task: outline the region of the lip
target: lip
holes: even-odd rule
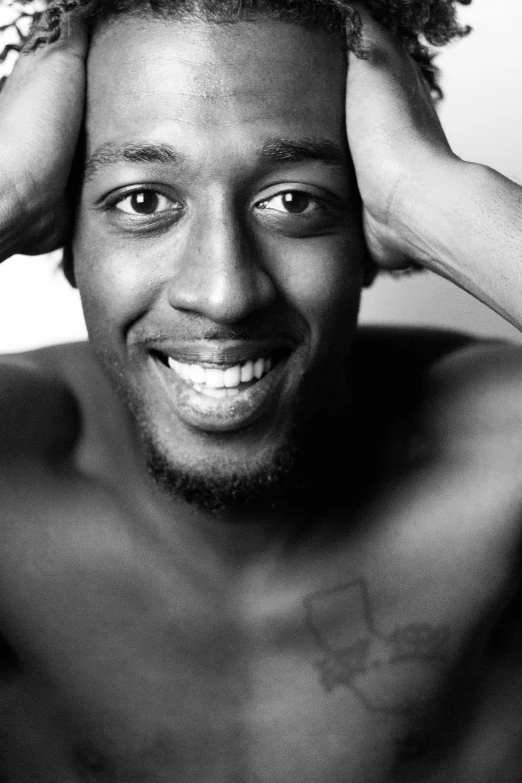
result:
[[[208,432],[229,432],[238,431],[250,425],[262,416],[265,411],[276,404],[276,400],[284,379],[289,358],[283,358],[262,378],[233,397],[216,398],[207,396],[195,390],[193,386],[179,377],[158,358],[152,355],[153,366],[160,377],[166,393],[171,400],[178,416],[187,424],[196,429]],[[225,353],[227,361],[237,363],[238,356]],[[201,353],[196,361],[201,362]],[[246,360],[253,355],[249,354]]]
[[[260,358],[289,353],[295,345],[289,340],[274,339],[256,340],[202,340],[163,342],[153,349],[166,358],[169,356],[180,362],[196,364],[209,367],[220,367],[231,366]]]

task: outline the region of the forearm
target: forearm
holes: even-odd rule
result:
[[[455,160],[424,180],[402,211],[403,234],[407,239],[410,254],[424,265],[455,283],[485,303],[520,329],[522,329],[522,188],[488,167]]]

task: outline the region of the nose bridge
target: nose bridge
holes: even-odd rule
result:
[[[190,226],[183,258],[178,258],[170,284],[169,299],[172,306],[176,308],[196,312],[216,322],[231,323],[243,319],[258,309],[269,305],[275,297],[275,289],[262,260],[256,252],[254,240],[248,227],[246,218],[229,197],[215,193],[198,207],[189,220]]]

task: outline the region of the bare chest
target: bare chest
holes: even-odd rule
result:
[[[460,709],[459,702],[446,693],[450,678],[458,678],[460,692],[470,680],[455,661],[448,629],[426,621],[398,622],[391,631],[378,624],[364,580],[358,579],[333,588],[311,590],[307,595],[281,596],[284,612],[267,618],[264,607],[259,607],[259,616],[247,623],[225,618],[217,605],[208,613],[198,609],[167,614],[149,604],[131,610],[123,601],[117,614],[109,599],[102,607],[78,601],[74,612],[60,612],[60,619],[33,648],[20,647],[18,660],[6,670],[2,686],[2,779],[9,783],[26,779],[67,781],[198,781],[272,783],[290,779],[319,782],[406,780],[412,768],[438,760],[448,738],[443,727],[449,704]]]
[[[468,781],[478,783],[501,770],[506,781],[517,780],[509,771],[522,733],[515,687],[488,650],[490,632],[511,581],[503,547],[489,532],[482,516],[451,503],[452,514],[462,514],[458,530],[444,524],[447,507],[439,505],[426,522],[411,496],[407,507],[391,499],[379,525],[366,524],[369,533],[353,543],[312,541],[295,556],[245,571],[241,579],[232,579],[200,563],[168,568],[155,554],[135,542],[123,545],[110,515],[74,527],[73,537],[26,538],[12,550],[31,551],[30,558],[15,553],[4,568],[2,618],[7,645],[0,695],[0,776],[6,783],[100,781],[206,783],[346,783]],[[486,741],[494,748],[479,765],[477,752]],[[460,535],[474,521],[475,538]]]
[[[470,623],[466,638],[434,616],[411,611],[410,619],[385,617],[375,606],[373,593],[363,577],[329,587],[311,586],[306,594],[292,587],[279,596],[281,611],[276,614],[259,604],[257,616],[246,622],[223,610],[220,599],[203,607],[180,596],[180,609],[166,611],[160,596],[156,604],[148,594],[116,595],[105,582],[103,603],[76,594],[72,584],[66,600],[54,605],[55,621],[45,629],[33,627],[34,640],[22,638],[1,685],[2,779],[6,781],[148,781],[278,783],[291,779],[316,783],[430,780],[435,770],[454,765],[472,736],[474,722],[489,709],[486,735],[498,733],[498,721],[506,728],[506,701],[495,711],[487,706],[489,661],[476,648]],[[521,733],[519,719],[508,730]]]

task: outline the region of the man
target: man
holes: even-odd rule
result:
[[[420,264],[452,279],[516,323],[522,322],[520,189],[491,170],[457,160],[448,146],[417,68],[399,44],[361,5],[364,35],[348,58],[340,31],[300,15],[293,3],[269,3],[224,19],[216,4],[176,4],[168,8],[119,5],[119,13],[49,15],[61,37],[22,57],[3,91],[0,113],[0,244],[3,258],[17,252],[43,252],[67,243],[65,270],[81,293],[91,344],[50,348],[3,360],[0,379],[1,423],[0,627],[2,632],[1,771],[2,781],[178,781],[182,783],[335,783],[517,781],[520,777],[520,646],[517,606],[521,503],[521,366],[518,348],[473,344],[455,336],[355,332],[360,291],[374,269]],[[82,139],[73,173],[74,230],[68,224],[65,189],[80,131]],[[401,3],[371,4],[391,11]],[[347,18],[357,34],[358,13]],[[87,51],[85,112],[83,84]]]

